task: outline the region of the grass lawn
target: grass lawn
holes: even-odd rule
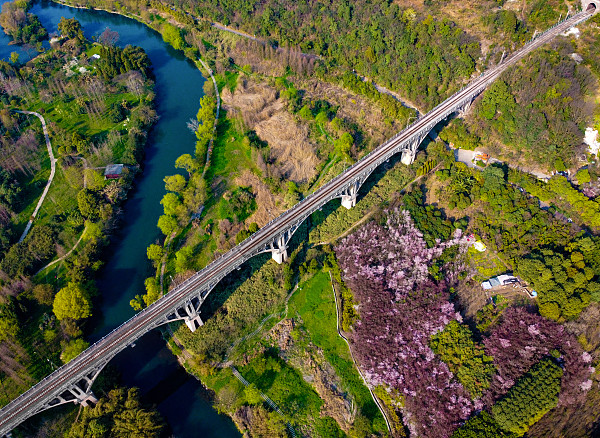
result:
[[[289,301],[289,307],[288,316],[300,315],[304,326],[309,335],[312,342],[323,350],[326,359],[333,366],[344,385],[344,389],[353,395],[361,413],[371,420],[376,431],[385,432],[387,429],[383,418],[355,367],[350,355],[347,344],[338,336],[336,328],[336,315],[335,304],[329,274],[321,271],[313,277],[300,285],[298,289]]]

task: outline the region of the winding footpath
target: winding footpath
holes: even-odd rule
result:
[[[213,133],[210,139],[209,144],[207,150],[207,154],[204,169],[202,175],[204,177],[208,168],[210,164],[210,159],[212,152],[214,139],[218,123],[221,103],[219,91],[215,78],[212,71],[209,67],[203,60],[199,58],[198,60],[207,71],[211,78],[214,86],[216,99],[217,102],[215,119],[213,127]]]
[[[36,112],[15,110],[17,113],[37,116],[41,122],[45,138],[46,145],[50,159],[51,167],[51,172],[47,183],[35,209],[29,220],[25,229],[19,240],[20,243],[25,239],[31,227],[36,216],[39,211],[48,192],[55,175],[56,163],[56,159],[54,156],[45,120],[42,115]]]

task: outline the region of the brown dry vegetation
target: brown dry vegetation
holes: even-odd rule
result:
[[[311,180],[316,174],[319,161],[315,152],[315,147],[309,140],[309,131],[307,125],[299,121],[286,111],[283,100],[279,98],[277,90],[264,83],[258,83],[241,75],[238,82],[236,89],[233,93],[227,89],[223,91],[222,96],[225,108],[235,114],[239,114],[248,128],[255,130],[259,137],[270,145],[269,161],[274,165],[273,171],[280,177],[299,183]]]
[[[294,77],[293,81],[305,90],[304,97],[308,100],[317,100],[322,99],[327,101],[338,108],[336,116],[351,121],[360,126],[361,130],[369,136],[378,144],[390,137],[405,127],[395,121],[390,125],[384,121],[390,117],[385,116],[380,106],[370,101],[364,97],[348,91],[341,87],[314,79],[309,79]]]
[[[255,125],[272,117],[274,113],[282,110],[284,105],[282,101],[278,98],[277,90],[263,83],[258,83],[241,74],[238,79],[236,88],[233,94],[227,87],[222,91],[221,95],[223,103],[223,107],[233,115],[239,114],[243,118],[244,122],[249,129],[254,129]]]
[[[252,192],[255,196],[257,207],[256,211],[252,215],[246,219],[246,223],[257,223],[259,227],[262,227],[278,215],[284,211],[281,209],[282,201],[281,197],[273,194],[265,183],[257,176],[249,171],[246,171],[235,180],[235,184],[244,187],[251,187]]]
[[[299,183],[303,183],[309,181],[316,175],[319,162],[315,152],[315,146],[308,140],[308,127],[297,123],[295,119],[291,114],[282,111],[275,114],[270,118],[256,125],[255,130],[259,137],[270,145],[270,159],[278,168],[283,178]]]

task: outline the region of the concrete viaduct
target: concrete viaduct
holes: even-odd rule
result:
[[[0,410],[0,436],[9,435],[11,430],[28,418],[44,410],[66,403],[77,403],[85,405],[97,402],[91,390],[92,384],[106,364],[118,353],[134,343],[141,336],[163,324],[183,320],[192,332],[203,324],[200,314],[201,305],[218,282],[253,256],[269,251],[277,264],[286,261],[288,243],[294,233],[307,217],[334,198],[341,198],[342,205],[349,209],[355,205],[359,189],[371,173],[380,165],[401,152],[404,165],[412,163],[420,143],[436,125],[454,113],[468,108],[472,101],[507,69],[529,53],[575,25],[586,20],[596,13],[596,0],[583,0],[583,10],[539,35],[499,65],[490,69],[399,133],[378,147],[328,183],[266,225],[257,232],[172,290],[166,295],[112,331],[70,362],[52,373]]]

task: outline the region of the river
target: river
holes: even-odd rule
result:
[[[129,302],[135,295],[144,292],[143,280],[153,274],[146,258],[146,247],[161,237],[156,225],[158,218],[162,212],[160,201],[165,192],[163,178],[175,172],[174,163],[176,158],[185,153],[194,153],[195,137],[186,127],[186,121],[196,115],[205,80],[194,64],[164,42],[159,34],[134,20],[105,12],[76,9],[50,2],[37,2],[30,12],[37,15],[50,34],[57,32],[57,24],[61,17],[78,19],[88,40],[98,35],[107,27],[119,34],[118,46],[130,44],[141,46],[151,59],[156,82],[155,90],[157,111],[160,118],[149,136],[142,173],[138,178],[124,206],[123,226],[113,237],[106,266],[102,269],[98,283],[102,302],[94,312],[100,316],[96,319],[96,328],[90,340],[97,339],[119,325],[134,314]],[[139,387],[146,400],[157,404],[157,408],[169,424],[174,437],[189,437],[224,438],[241,436],[228,416],[219,415],[213,408],[202,385],[186,373],[165,345],[158,332],[152,332],[136,342],[136,346],[121,353],[110,363],[120,371],[124,385]],[[2,33],[0,37],[0,59],[7,59],[13,51],[19,53],[22,61],[36,54],[32,51],[8,44],[9,38]]]

